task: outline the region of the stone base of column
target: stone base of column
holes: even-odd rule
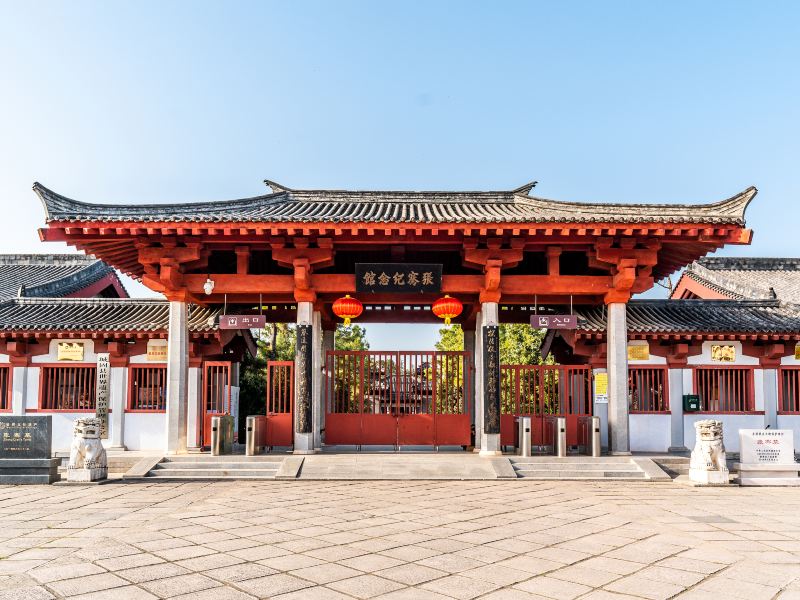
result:
[[[628,451],[612,451],[608,453],[611,456],[632,456],[632,452]]]
[[[691,452],[689,450],[689,449],[684,446],[672,446],[668,448],[668,453],[682,454]]]
[[[108,450],[119,451],[127,451],[127,447],[124,445],[112,445],[110,446],[106,446],[107,451]]]
[[[500,434],[488,434],[484,433],[482,437],[482,444],[480,452],[480,456],[502,456],[502,451],[500,445]]]
[[[300,433],[294,432],[294,439],[293,454],[313,454],[319,452],[314,447],[313,433]]]

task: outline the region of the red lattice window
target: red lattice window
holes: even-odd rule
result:
[[[167,370],[165,365],[131,366],[129,374],[129,411],[166,411]]]
[[[41,368],[40,395],[40,401],[39,405],[41,410],[70,411],[95,410],[96,396],[96,365],[78,365],[60,366],[45,366]]]
[[[664,413],[669,412],[668,379],[667,369],[662,367],[630,367],[628,373],[628,383],[629,405],[631,412],[657,412]]]
[[[696,367],[694,371],[694,390],[700,397],[702,412],[754,412],[754,396],[753,369],[745,367]]]
[[[778,382],[779,388],[779,400],[778,413],[800,413],[800,367],[784,367],[779,370],[779,378]]]

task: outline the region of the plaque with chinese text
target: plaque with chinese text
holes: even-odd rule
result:
[[[595,403],[600,404],[608,404],[608,373],[594,373],[595,393]]]
[[[266,315],[220,315],[219,324],[220,329],[259,329],[266,326]]]
[[[717,344],[711,346],[711,360],[714,362],[735,362],[736,356],[735,346],[731,345],[715,345]]]
[[[530,320],[531,326],[536,328],[559,329],[578,329],[577,315],[531,315]]]
[[[100,435],[101,439],[108,439],[109,393],[110,365],[110,355],[107,353],[97,353],[97,360],[96,399],[96,415],[101,421]]]
[[[356,292],[418,293],[437,293],[441,291],[442,277],[442,264],[409,264],[357,263],[355,266]]]
[[[167,360],[167,340],[149,340],[147,346],[147,360],[152,361],[163,362]]]
[[[499,326],[483,326],[483,362],[484,380],[483,384],[484,396],[484,434],[500,434],[500,365],[499,342]]]
[[[312,325],[298,325],[296,329],[295,377],[297,382],[295,406],[296,432],[301,433],[312,433]]]
[[[628,345],[627,352],[629,361],[644,361],[650,359],[649,348],[649,344],[638,344],[634,345]]]
[[[82,361],[84,358],[84,344],[81,342],[58,342],[57,351],[57,360],[63,360]]]
[[[752,429],[739,429],[740,443],[740,462],[744,464],[795,464],[793,434],[793,430],[767,429],[760,430]]]
[[[27,415],[25,416],[0,416],[0,459],[51,459],[52,421],[52,416]]]

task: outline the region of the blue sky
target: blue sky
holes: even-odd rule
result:
[[[29,186],[36,180],[66,195],[91,202],[156,202],[224,199],[264,193],[263,178],[300,188],[511,189],[536,178],[538,195],[557,199],[609,202],[707,202],[726,198],[752,184],[761,189],[747,216],[755,235],[753,246],[726,248],[724,255],[798,256],[800,129],[800,3],[792,2],[263,2],[0,2],[0,252],[64,251],[58,244],[39,244],[36,230],[43,222],[43,212]],[[435,329],[370,328],[373,348],[430,347]]]

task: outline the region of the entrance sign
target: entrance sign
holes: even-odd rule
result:
[[[100,439],[108,439],[109,392],[110,366],[110,357],[109,353],[97,353],[97,360],[96,399],[96,416],[101,420]]]
[[[59,342],[57,348],[57,360],[63,360],[82,361],[84,357],[84,344],[80,342]]]
[[[220,329],[259,329],[265,327],[267,322],[265,315],[221,315],[220,318],[219,325]]]
[[[535,328],[560,329],[577,329],[578,325],[577,320],[577,315],[532,315],[530,319],[531,326]]]
[[[741,463],[737,464],[740,475],[740,485],[800,486],[800,478],[798,474],[800,466],[794,459],[794,447],[793,430],[767,429],[760,430],[748,429],[739,429]]]
[[[374,292],[403,293],[437,293],[441,291],[442,279],[442,264],[424,264],[366,263],[355,263],[356,292]]]
[[[600,404],[608,404],[608,373],[594,373],[595,391],[595,403]]]

